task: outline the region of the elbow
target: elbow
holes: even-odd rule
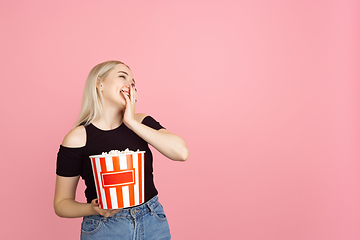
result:
[[[64,216],[62,215],[60,210],[58,206],[56,205],[58,204],[54,204],[54,210],[55,214],[59,217],[64,218]]]
[[[184,140],[179,137],[178,137],[177,141],[173,141],[168,147],[163,153],[165,156],[172,160],[177,161],[185,161],[188,159],[189,155],[189,151]]]
[[[187,160],[189,156],[189,149],[188,151],[187,147],[185,147],[180,151],[179,151],[176,158],[172,160],[178,161],[182,161],[183,162]]]
[[[181,161],[186,161],[188,159],[189,155],[189,150],[186,148],[183,152]]]
[[[186,145],[185,141],[184,140],[183,145],[180,149],[181,149],[180,154],[179,152],[180,157],[179,161],[186,161],[188,159],[189,155],[189,151]]]
[[[59,209],[54,208],[54,211],[57,216],[61,218],[73,218],[71,216],[67,216],[64,212],[59,210]]]
[[[59,217],[63,217],[59,211],[57,207],[56,209],[56,206],[54,206],[54,210],[55,214]]]
[[[59,212],[55,210],[55,214],[59,217],[64,218],[64,216],[59,213]]]
[[[63,218],[68,218],[64,213],[63,208],[61,206],[61,201],[59,202],[54,202],[54,211],[57,216]]]

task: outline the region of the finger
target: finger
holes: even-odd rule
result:
[[[130,98],[132,103],[135,102],[135,98],[136,99],[134,95],[134,86],[132,85],[131,84],[129,90],[130,94]]]
[[[97,197],[95,200],[94,198],[91,202],[92,205],[97,206],[99,205],[99,201]]]
[[[132,102],[137,102],[137,94],[136,90],[135,85],[131,85],[131,88],[130,89]]]
[[[112,210],[112,213],[114,214],[118,213],[121,209],[116,209]]]
[[[133,87],[134,89],[133,90],[135,101],[136,103],[137,101],[137,91],[135,86]]]
[[[103,212],[103,215],[107,217],[111,217],[120,211],[120,209],[108,209],[110,210],[105,210],[107,211]]]
[[[110,216],[113,216],[121,210],[119,209],[115,209],[110,212]]]
[[[126,94],[122,89],[121,91],[126,101],[126,103],[130,102],[130,99],[128,94]]]
[[[111,212],[108,211],[100,213],[100,215],[101,215],[105,217],[111,217],[112,216]]]

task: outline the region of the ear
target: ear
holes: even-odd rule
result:
[[[102,89],[101,79],[99,76],[96,81],[96,87],[100,92]]]

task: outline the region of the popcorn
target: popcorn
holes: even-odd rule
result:
[[[122,151],[116,150],[112,150],[107,153],[108,152],[102,152],[102,155],[115,155],[124,154],[135,153],[135,151],[129,150],[127,147],[126,149]],[[140,151],[138,148],[136,152],[139,152]]]

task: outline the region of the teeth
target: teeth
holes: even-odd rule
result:
[[[123,89],[122,90],[125,94],[129,96],[129,93],[127,92]]]

